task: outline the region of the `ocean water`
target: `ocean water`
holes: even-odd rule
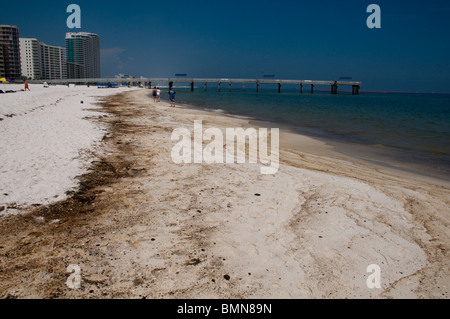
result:
[[[310,94],[305,86],[305,94],[300,94],[299,90],[286,89],[279,95],[275,87],[263,89],[257,94],[255,89],[247,88],[245,92],[240,88],[233,88],[231,93],[227,87],[218,92],[217,88],[208,88],[207,93],[200,87],[193,92],[184,88],[176,88],[178,104],[237,115],[248,116],[257,120],[270,121],[272,126],[291,129],[306,135],[318,138],[335,145],[337,149],[369,161],[445,179],[450,181],[450,95],[442,94],[378,93],[362,93],[358,96],[353,96],[347,92],[341,92],[337,95],[331,95],[329,91],[316,91],[314,95]]]

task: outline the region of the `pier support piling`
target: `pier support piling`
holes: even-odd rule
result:
[[[338,86],[339,85],[335,84],[331,86],[331,94],[336,95],[338,94]]]
[[[352,95],[360,95],[360,86],[358,85],[353,85],[352,88]]]

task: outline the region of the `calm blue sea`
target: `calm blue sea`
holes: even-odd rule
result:
[[[331,95],[329,91],[317,92],[313,95],[309,93],[300,94],[298,90],[286,89],[279,95],[276,88],[267,88],[257,93],[249,87],[244,93],[242,88],[234,88],[230,94],[227,87],[220,92],[215,88],[209,88],[205,93],[202,87],[191,93],[189,89],[177,88],[177,103],[210,110],[222,110],[227,113],[252,117],[258,120],[270,121],[307,135],[320,138],[336,145],[352,145],[356,148],[337,147],[337,150],[359,150],[353,154],[367,160],[450,180],[450,95],[442,94],[370,93],[362,93],[358,96],[352,96],[351,93],[342,92],[338,95]]]

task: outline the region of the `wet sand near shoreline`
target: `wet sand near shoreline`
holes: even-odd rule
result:
[[[80,188],[64,201],[47,206],[30,208],[29,213],[0,219],[0,297],[7,298],[448,298],[450,286],[449,252],[450,187],[392,172],[334,152],[329,146],[310,138],[288,133],[281,133],[280,171],[274,175],[260,175],[259,165],[238,165],[174,164],[171,159],[171,134],[175,128],[185,127],[191,129],[195,120],[202,120],[205,128],[251,127],[249,121],[196,110],[173,109],[166,103],[155,104],[147,97],[148,91],[142,90],[102,98],[101,108],[92,112],[108,113],[108,117],[94,118],[109,128],[101,147],[93,151],[97,158],[88,173],[80,177]],[[65,270],[72,264],[81,266],[82,288],[73,290],[65,285],[68,275]],[[369,289],[367,267],[373,263],[381,267],[381,289]]]

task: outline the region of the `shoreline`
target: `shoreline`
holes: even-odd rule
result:
[[[48,206],[31,209],[27,215],[2,217],[0,224],[0,288],[2,298],[166,298],[175,299],[218,298],[222,299],[283,298],[303,299],[330,298],[448,298],[450,283],[448,252],[450,248],[449,216],[450,192],[448,188],[386,174],[346,158],[334,158],[281,147],[280,172],[272,176],[262,176],[255,165],[175,165],[170,159],[172,130],[181,127],[191,128],[195,120],[203,120],[205,127],[247,127],[249,121],[196,111],[170,107],[167,103],[153,104],[144,89],[102,98],[97,111],[110,116],[90,119],[109,128],[88,172],[80,177],[79,190],[68,199]],[[66,268],[71,264],[78,264],[82,271],[82,288],[72,291],[65,284],[67,277]],[[366,284],[369,264],[378,264],[382,270],[382,289],[369,289]],[[301,141],[306,149],[325,153],[333,151],[327,146],[304,136]],[[287,132],[282,142],[289,144]],[[298,136],[291,136],[298,143]]]
[[[438,185],[443,187],[450,188],[450,176],[442,176],[435,170],[431,170],[430,166],[424,166],[423,162],[416,162],[405,165],[400,160],[396,160],[391,152],[401,153],[401,150],[386,147],[384,152],[372,145],[368,145],[346,141],[340,141],[330,137],[310,135],[298,130],[294,127],[277,122],[268,120],[262,120],[245,115],[233,114],[223,110],[219,111],[213,108],[206,108],[190,104],[177,104],[177,108],[182,108],[204,112],[226,117],[247,121],[249,126],[268,128],[275,127],[280,128],[280,134],[285,137],[280,140],[281,145],[292,148],[297,151],[311,153],[315,155],[333,157],[339,159],[345,159],[349,161],[355,161],[362,165],[366,165],[373,169],[403,177]],[[297,138],[301,139],[299,143],[294,141]],[[164,98],[161,101],[167,102]],[[368,158],[372,155],[373,159]]]

